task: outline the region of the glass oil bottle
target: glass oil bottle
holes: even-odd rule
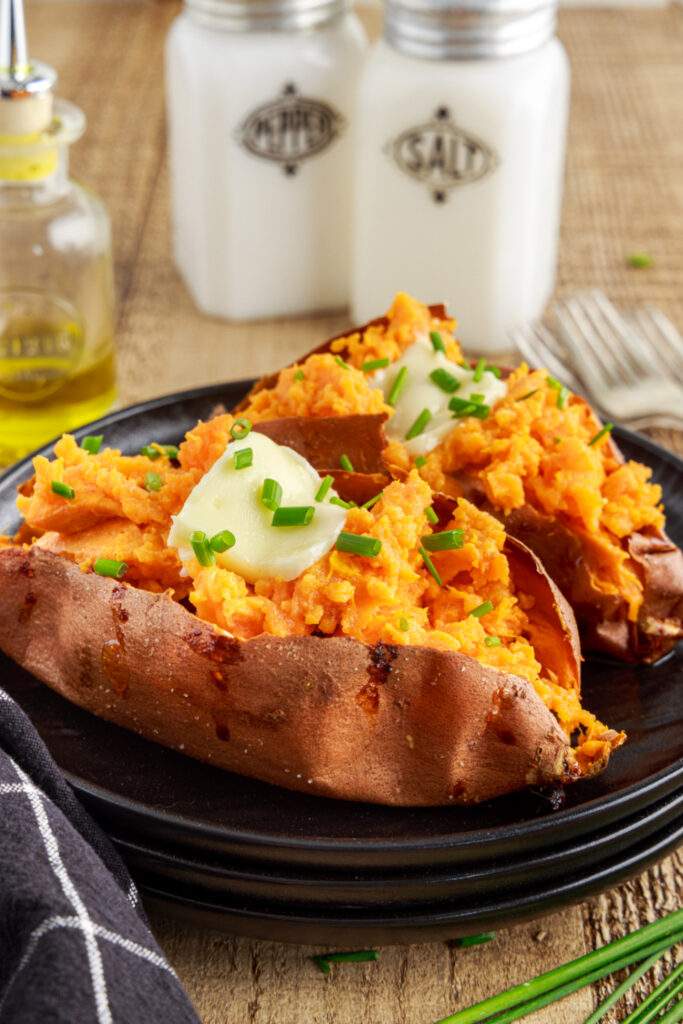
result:
[[[0,467],[10,463],[64,431],[71,430],[107,412],[116,398],[113,338],[113,282],[110,227],[106,211],[98,198],[68,177],[68,147],[84,133],[85,117],[76,106],[53,97],[56,74],[49,66],[28,60],[21,0],[0,0]]]

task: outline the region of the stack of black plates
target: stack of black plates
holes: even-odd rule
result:
[[[653,667],[639,668],[608,662],[588,662],[584,678],[585,703],[605,722],[628,733],[629,739],[602,776],[562,791],[523,793],[470,808],[405,809],[337,802],[290,792],[212,768],[169,751],[73,707],[0,656],[0,683],[25,707],[84,802],[111,835],[149,899],[194,920],[249,935],[280,940],[338,944],[424,941],[486,930],[570,904],[639,872],[683,841],[683,656],[678,652]],[[233,403],[245,389],[234,384],[164,399],[109,417],[87,431],[105,433],[107,442],[132,452],[151,439],[171,444],[218,402]],[[618,431],[618,441],[628,455],[650,464],[665,488],[671,534],[683,544],[683,463],[638,436]],[[13,504],[16,484],[30,473],[25,464],[0,481],[0,533],[16,526]]]

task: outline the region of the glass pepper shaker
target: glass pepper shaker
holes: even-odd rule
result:
[[[68,147],[84,133],[85,117],[77,107],[52,95],[57,76],[52,68],[28,59],[22,0],[0,0],[0,466],[6,465],[66,430],[71,430],[109,410],[116,396],[113,339],[113,283],[110,226],[105,208],[97,197],[68,177]]]

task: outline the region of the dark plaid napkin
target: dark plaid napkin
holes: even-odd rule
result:
[[[0,1024],[153,1024],[198,1024],[197,1018],[177,978],[150,932],[134,884],[109,841],[81,807],[27,717],[0,687]]]

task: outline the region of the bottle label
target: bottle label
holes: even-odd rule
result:
[[[17,402],[36,402],[51,396],[73,377],[79,365],[84,346],[83,326],[76,311],[69,303],[45,293],[26,289],[22,291],[0,291],[0,398]]]
[[[288,176],[294,176],[302,162],[324,152],[346,128],[344,118],[326,102],[301,95],[293,83],[287,83],[279,97],[258,107],[249,114],[236,131],[236,138],[251,155],[278,164]]]
[[[478,181],[493,173],[499,164],[499,158],[491,147],[455,123],[447,106],[439,106],[432,119],[402,132],[386,144],[385,151],[403,172],[418,182],[426,185],[435,203],[445,203],[452,189]]]

